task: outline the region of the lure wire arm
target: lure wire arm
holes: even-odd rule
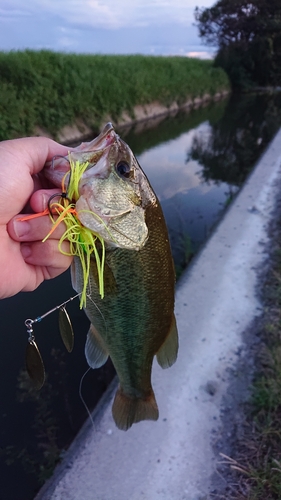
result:
[[[29,318],[25,320],[25,325],[27,328],[27,332],[29,336],[28,339],[29,342],[34,341],[35,338],[33,334],[33,330],[32,325],[41,321],[46,317],[52,313],[59,309],[64,308],[65,305],[81,295],[81,293],[79,293],[72,297],[71,297],[66,301],[55,307],[38,317],[34,319]]]

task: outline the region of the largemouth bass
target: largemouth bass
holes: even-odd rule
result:
[[[152,362],[155,355],[162,369],[171,366],[176,360],[178,348],[178,338],[174,310],[174,298],[175,276],[166,225],[160,204],[145,175],[128,145],[121,140],[109,122],[97,138],[88,143],[83,143],[70,153],[72,161],[90,162],[79,182],[79,196],[76,202],[77,216],[82,224],[104,238],[106,250],[104,273],[104,298],[100,297],[96,259],[91,258],[87,303],[85,311],[91,323],[86,342],[85,353],[89,367],[96,368],[103,366],[109,355],[117,372],[120,384],[116,393],[112,409],[114,421],[119,429],[126,430],[134,423],[144,420],[158,420],[158,409],[151,383]],[[46,175],[56,186],[61,186],[62,178],[69,169],[69,163],[63,159],[56,159],[46,170]],[[75,257],[72,267],[72,284],[78,294],[83,288],[83,274],[79,258]]]

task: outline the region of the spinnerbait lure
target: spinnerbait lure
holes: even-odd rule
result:
[[[59,329],[62,340],[68,352],[73,351],[74,339],[74,335],[71,321],[65,307],[67,303],[72,301],[82,294],[77,294],[66,301],[34,319],[25,319],[25,326],[27,327],[28,341],[26,352],[26,369],[36,389],[40,390],[44,383],[45,379],[45,370],[43,360],[36,342],[33,329],[33,325],[42,321],[46,317],[57,310],[59,310]]]

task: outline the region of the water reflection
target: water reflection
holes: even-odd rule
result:
[[[188,132],[184,132],[174,139],[166,142],[147,151],[138,156],[139,161],[149,178],[152,185],[157,193],[162,205],[168,228],[177,273],[178,276],[205,239],[218,219],[229,198],[233,196],[238,188],[223,182],[219,186],[211,182],[202,182],[202,168],[197,161],[190,159],[186,162],[187,151],[189,151],[197,137],[211,138],[212,126],[207,121]]]
[[[242,185],[246,177],[268,143],[281,125],[281,115],[280,111],[281,97],[280,93],[273,96],[268,94],[245,96],[234,95],[229,101],[222,117],[211,126],[211,133],[207,138],[199,134],[194,137],[191,150],[188,155],[188,159],[192,159],[198,162],[202,167],[202,180],[207,181],[224,182],[238,186]]]
[[[182,113],[174,118],[163,119],[155,129],[123,131],[122,136],[130,145],[150,180],[161,201],[168,226],[176,266],[179,271],[187,264],[191,256],[205,240],[223,211],[246,177],[255,162],[281,123],[280,96],[239,97],[194,111],[188,114]],[[0,419],[1,451],[0,455],[1,473],[0,498],[11,500],[18,498],[30,499],[51,470],[73,438],[87,415],[78,395],[80,379],[87,367],[83,352],[88,321],[74,301],[68,308],[75,334],[74,350],[69,356],[65,351],[58,333],[57,316],[52,314],[36,327],[35,331],[47,372],[47,384],[39,394],[34,394],[22,370],[27,337],[23,321],[28,317],[33,318],[62,302],[73,294],[68,273],[53,281],[44,283],[35,293],[26,293],[0,302],[1,335],[0,340],[0,374],[2,382],[0,389],[2,408]],[[102,369],[89,372],[83,385],[83,396],[92,408],[113,377],[112,367],[109,361]]]

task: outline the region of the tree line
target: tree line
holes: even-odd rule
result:
[[[245,88],[261,86],[281,86],[281,0],[219,0],[210,8],[195,8],[195,14],[196,24],[199,30],[199,35],[206,44],[217,47],[218,51],[215,60],[215,66],[221,66],[227,73],[234,88]]]

